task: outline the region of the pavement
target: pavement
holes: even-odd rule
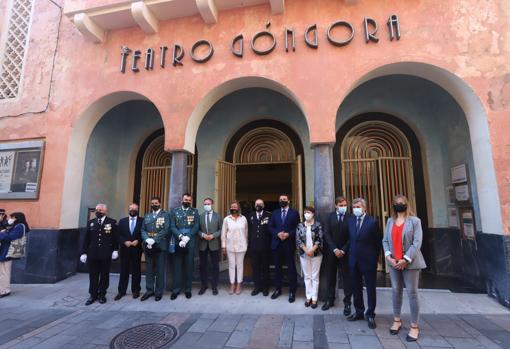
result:
[[[152,298],[144,302],[132,299],[130,294],[118,301],[113,301],[119,276],[112,275],[106,304],[83,305],[87,298],[88,278],[87,274],[78,274],[55,284],[13,285],[11,296],[0,299],[0,348],[108,348],[111,341],[116,335],[134,326],[151,323],[169,324],[177,328],[179,336],[169,347],[190,349],[199,348],[353,348],[357,349],[386,348],[510,348],[510,311],[485,294],[455,293],[445,290],[420,290],[421,321],[421,337],[415,344],[404,341],[409,325],[407,298],[404,299],[404,327],[398,336],[391,336],[388,330],[392,318],[391,289],[379,287],[377,291],[378,303],[376,311],[377,330],[369,330],[365,321],[347,322],[342,314],[343,309],[339,304],[327,311],[303,307],[304,297],[299,291],[295,304],[288,303],[286,294],[276,300],[260,295],[254,297],[250,295],[251,287],[247,286],[241,295],[228,295],[226,286],[220,288],[219,296],[213,296],[209,290],[202,296],[197,295],[199,285],[194,285],[193,298],[187,299],[182,295],[172,302],[167,293],[159,303]]]

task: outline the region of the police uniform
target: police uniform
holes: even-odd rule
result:
[[[181,290],[182,271],[184,270],[184,279],[185,277],[184,291],[187,293],[191,292],[194,266],[193,268],[195,246],[196,236],[199,229],[199,225],[200,217],[197,209],[190,207],[185,209],[181,206],[173,209],[170,214],[170,227],[171,233],[175,239],[176,251],[174,255],[174,261],[173,294],[179,294]],[[182,236],[188,236],[190,239],[185,248],[180,248],[179,243]]]
[[[118,250],[118,234],[116,220],[106,216],[90,220],[87,224],[87,228],[82,253],[87,255],[87,264],[89,271],[89,292],[92,299],[104,298],[109,286],[109,278],[112,255],[112,252]]]
[[[268,228],[269,220],[271,217],[271,213],[266,211],[259,212],[252,212],[247,216],[249,230],[248,235],[249,242],[248,249],[253,271],[253,277],[256,291],[264,291],[267,295],[270,285],[269,269],[271,256],[271,234]]]
[[[162,295],[164,291],[165,279],[165,267],[168,248],[169,230],[170,221],[168,212],[160,209],[159,211],[146,214],[142,226],[141,232],[146,260],[146,289],[148,294]],[[156,240],[151,249],[147,248],[146,240],[149,238]]]

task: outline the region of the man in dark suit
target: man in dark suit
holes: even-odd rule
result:
[[[207,260],[209,255],[211,263],[212,275],[211,285],[213,295],[217,295],[218,293],[219,266],[220,248],[220,239],[222,227],[222,220],[218,213],[214,212],[213,207],[214,201],[210,197],[203,200],[204,213],[200,214],[199,243],[199,261],[201,281],[201,287],[198,293],[200,295],[204,294],[208,287],[208,267]]]
[[[346,319],[350,321],[362,320],[366,314],[369,328],[373,329],[376,328],[375,318],[376,296],[376,281],[378,257],[382,246],[382,236],[378,221],[376,218],[369,216],[366,212],[366,201],[360,197],[352,201],[353,215],[348,221],[349,243],[348,259],[353,285],[354,302],[355,312]],[[365,308],[363,298],[363,279],[367,290],[367,299],[368,307],[365,314]]]
[[[87,263],[89,271],[89,292],[90,296],[84,305],[89,305],[93,303],[97,300],[102,304],[106,303],[106,293],[109,286],[109,280],[111,260],[118,258],[118,238],[117,225],[115,220],[106,216],[107,208],[106,204],[98,204],[95,209],[96,218],[88,221],[82,252],[80,259],[82,263]]]
[[[264,210],[264,203],[262,199],[257,199],[255,202],[255,212],[251,212],[247,217],[248,223],[248,250],[251,261],[253,272],[253,276],[255,287],[250,295],[255,296],[261,292],[266,296],[269,294],[270,280],[269,272],[271,255],[271,234],[269,231],[269,221],[272,214]]]
[[[126,293],[129,280],[129,275],[131,274],[131,289],[134,300],[140,296],[142,243],[141,236],[141,229],[143,222],[143,218],[139,217],[139,206],[133,202],[128,209],[129,216],[121,219],[118,225],[120,248],[120,263],[121,267],[118,288],[118,293],[113,300],[120,300]]]
[[[324,225],[324,238],[325,240],[324,253],[326,260],[327,290],[326,301],[321,310],[327,310],[334,305],[337,288],[337,275],[338,269],[340,269],[342,278],[344,296],[343,300],[344,306],[344,316],[350,315],[351,311],[352,285],[349,270],[348,261],[346,256],[348,249],[348,229],[347,225],[350,215],[347,211],[347,200],[342,196],[335,198],[336,210],[330,213]]]
[[[289,302],[292,303],[295,301],[295,293],[297,286],[297,278],[295,262],[294,258],[295,254],[295,235],[297,226],[300,221],[299,213],[288,206],[290,202],[288,194],[282,194],[279,198],[279,202],[280,208],[273,211],[269,223],[269,230],[272,235],[272,239],[271,246],[276,273],[275,278],[275,291],[271,296],[272,300],[278,298],[282,293],[282,258],[284,259],[288,269],[289,295]]]

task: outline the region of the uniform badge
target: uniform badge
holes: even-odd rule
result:
[[[110,234],[111,232],[112,227],[111,224],[106,224],[105,223],[104,228],[105,233]]]
[[[90,224],[90,227],[94,227],[94,223],[92,221]]]
[[[163,226],[165,222],[165,218],[163,217],[158,217],[156,220],[156,227],[157,229]]]

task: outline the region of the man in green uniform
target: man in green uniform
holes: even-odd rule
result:
[[[165,211],[161,209],[161,200],[158,196],[151,198],[151,212],[145,215],[141,231],[143,246],[146,258],[146,292],[141,298],[142,302],[154,295],[156,301],[161,300],[165,284],[165,268],[168,250],[168,244],[170,231],[169,230],[170,223],[169,214]]]
[[[192,202],[192,198],[189,193],[185,193],[182,197],[182,205],[173,209],[170,213],[170,230],[175,240],[174,267],[173,289],[170,299],[175,300],[181,291],[181,283],[184,275],[184,289],[186,298],[191,298],[192,278],[193,280],[195,242],[197,233],[199,229],[199,223],[200,217],[197,209],[191,207]]]

